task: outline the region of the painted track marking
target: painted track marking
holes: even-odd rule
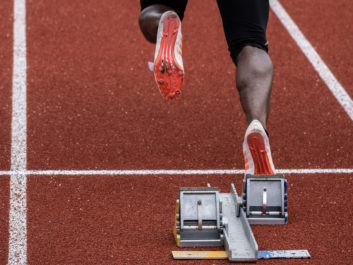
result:
[[[27,162],[26,152],[27,126],[27,115],[26,111],[27,105],[26,95],[27,91],[26,84],[26,70],[27,66],[26,57],[26,17],[25,0],[14,0],[14,35],[13,58],[13,77],[12,114],[12,126],[11,160],[10,199],[9,224],[9,243],[8,264],[27,264],[27,229],[26,225],[27,219],[27,200],[26,191],[27,185],[26,175],[18,171],[25,171]]]
[[[326,84],[335,97],[342,106],[352,120],[353,120],[353,101],[342,86],[335,77],[309,42],[302,33],[298,27],[285,10],[279,2],[278,0],[270,0],[270,5],[272,9],[292,37],[296,42],[302,51],[306,56],[315,69]]]
[[[77,175],[198,175],[202,174],[206,175],[208,174],[212,175],[223,174],[244,174],[246,171],[239,169],[233,169],[231,170],[34,170],[12,171],[0,171],[0,175],[20,174],[21,175]],[[278,174],[298,174],[333,173],[353,173],[353,169],[277,169],[276,172]]]

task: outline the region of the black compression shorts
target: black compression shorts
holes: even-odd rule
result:
[[[169,7],[173,9],[178,15],[181,21],[184,17],[184,14],[188,0],[140,0],[141,10],[141,11],[147,7],[156,4],[161,4]]]
[[[236,63],[236,58],[245,46],[249,46],[256,47],[268,52],[268,42],[266,39],[266,30],[269,17],[269,0],[217,0],[218,5],[222,19],[225,35],[233,62]],[[188,0],[140,0],[141,7],[141,11],[148,6],[155,4],[162,4],[170,7],[177,13],[182,21]]]

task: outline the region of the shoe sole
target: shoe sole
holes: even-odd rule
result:
[[[159,88],[162,94],[167,100],[174,101],[180,96],[183,83],[184,79],[184,72],[177,62],[175,56],[174,52],[174,48],[176,41],[179,29],[180,21],[178,17],[174,13],[166,16],[163,22],[163,35],[157,57],[155,61],[154,68],[155,77]]]
[[[263,137],[261,133],[257,132],[253,132],[248,135],[247,140],[248,145],[254,162],[255,167],[255,171],[254,174],[274,174],[274,173],[269,162],[269,161],[265,147],[265,142]]]

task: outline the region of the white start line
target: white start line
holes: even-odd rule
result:
[[[246,170],[236,169],[229,170],[36,170],[14,171],[0,171],[0,175],[25,175],[29,176],[34,175],[36,176],[41,175],[46,175],[50,176],[57,175],[117,175],[115,176],[124,175],[229,175],[244,174]],[[353,173],[353,169],[276,169],[276,174],[327,174],[334,173],[332,174],[343,173]]]
[[[25,0],[14,0],[14,35],[13,58],[13,85],[12,108],[12,135],[11,158],[11,171],[0,171],[0,175],[10,175],[10,202],[9,225],[9,241],[8,264],[27,264],[27,191],[27,176],[34,175],[158,175],[165,174],[182,175],[217,174],[244,174],[244,170],[130,170],[53,170],[35,171],[27,170],[27,115],[26,110],[27,108],[26,97],[27,90],[26,85],[26,70],[27,66],[26,57],[26,11]],[[353,102],[349,96],[308,41],[306,39],[294,22],[277,0],[270,0],[271,8],[278,17],[315,69],[352,120],[353,120]],[[278,169],[277,173],[292,174],[331,173],[353,173],[353,169]]]

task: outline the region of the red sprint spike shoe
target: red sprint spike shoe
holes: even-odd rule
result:
[[[184,78],[184,71],[182,57],[182,44],[181,23],[177,14],[172,11],[167,11],[162,16],[160,20],[157,35],[157,41],[154,62],[154,72],[156,81],[162,95],[168,100],[175,100],[180,96]]]
[[[275,174],[275,170],[272,159],[268,137],[262,125],[258,120],[253,120],[249,126],[246,132],[244,141],[243,145],[243,149],[245,162],[245,175],[251,174],[262,175],[271,174]]]

